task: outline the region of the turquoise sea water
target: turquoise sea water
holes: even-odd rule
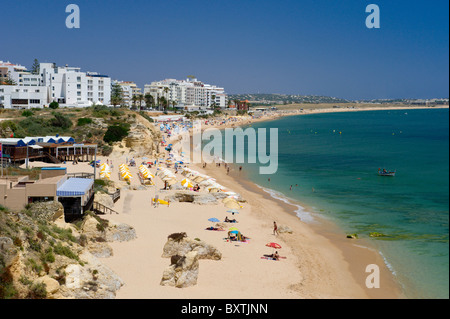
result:
[[[269,176],[259,174],[259,164],[242,164],[249,179],[274,196],[293,203],[304,203],[312,212],[299,206],[298,214],[301,219],[313,222],[317,213],[335,222],[347,233],[356,233],[361,237],[369,238],[384,257],[388,265],[404,288],[406,296],[412,298],[449,298],[449,109],[429,109],[423,110],[370,111],[304,115],[288,117],[273,121],[254,124],[252,128],[279,128],[279,165],[277,173]],[[396,177],[380,177],[377,173],[378,168],[397,170]],[[374,239],[369,237],[370,232],[384,233],[386,237]]]

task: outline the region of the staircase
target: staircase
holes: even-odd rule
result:
[[[44,152],[44,156],[48,158],[51,162],[57,164],[61,164],[62,162],[58,159],[50,154],[46,152]]]
[[[104,215],[108,213],[111,214],[116,213],[114,214],[119,214],[119,213],[110,208],[103,205],[97,202],[94,202],[93,205],[93,209],[94,213],[95,213],[99,215]]]

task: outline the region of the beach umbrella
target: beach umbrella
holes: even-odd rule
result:
[[[272,243],[265,244],[267,245],[265,246],[276,249],[280,249],[282,248],[281,245],[272,242]]]
[[[238,213],[240,212],[235,209],[230,209],[232,210],[228,210],[227,212],[235,214],[240,214]]]
[[[181,183],[182,186],[188,188],[193,188],[194,186],[188,179],[184,179]]]
[[[229,231],[237,231],[239,230],[235,227],[231,227],[230,229],[229,227]]]
[[[241,207],[237,201],[229,201],[225,203],[225,207],[232,209],[240,209]]]
[[[230,233],[235,234],[239,234],[239,231],[237,230],[233,230],[235,231],[231,231]]]
[[[220,222],[220,220],[216,218],[211,218],[209,219],[208,220],[208,221],[213,222]]]

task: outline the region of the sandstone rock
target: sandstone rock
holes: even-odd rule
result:
[[[95,195],[95,201],[109,208],[113,209],[114,207],[114,203],[111,196],[108,194],[97,192]]]
[[[46,285],[46,289],[47,293],[52,294],[53,294],[57,293],[60,287],[60,284],[54,279],[48,276],[43,276],[45,277],[38,278],[37,281],[39,283],[43,283]]]
[[[221,260],[222,256],[221,252],[217,248],[202,241],[199,241],[186,237],[178,241],[169,238],[164,247],[162,257],[167,258],[176,255],[184,256],[188,253],[192,251],[197,251],[199,259],[204,259]]]
[[[172,202],[185,202],[197,204],[202,205],[213,204],[217,204],[219,199],[223,196],[223,194],[217,193],[199,193],[191,191],[177,191],[173,194],[165,197],[166,202],[168,199]]]
[[[98,258],[107,258],[113,256],[113,250],[108,244],[101,242],[90,242],[88,246],[87,247],[89,252],[93,255]]]
[[[17,256],[17,251],[15,248],[14,243],[12,239],[8,237],[0,237],[0,260],[2,260],[5,266],[9,266],[12,262],[13,263]],[[0,267],[3,266],[0,263]]]
[[[199,269],[199,257],[197,251],[191,251],[184,256],[180,256],[176,263],[171,264],[169,267],[164,270],[161,282],[160,284],[163,286],[171,286],[179,288],[184,288],[196,285],[198,277]]]
[[[30,211],[36,218],[54,222],[54,221],[63,216],[64,216],[64,208],[60,202],[54,201],[48,201],[50,202],[45,202],[33,203],[29,209]]]
[[[120,223],[116,223],[112,221],[110,221],[106,233],[106,240],[109,242],[120,242],[129,241],[137,238],[136,232],[134,228],[126,224]]]
[[[97,227],[100,223],[93,217],[89,215],[87,216],[86,216],[82,224],[81,229],[82,233],[88,237],[90,238],[94,238],[100,236],[101,234]]]
[[[66,277],[66,282],[65,286],[61,286],[60,293],[62,297],[80,299],[111,299],[115,298],[116,292],[123,286],[124,282],[110,269],[101,263],[97,258],[87,251],[85,251],[80,255],[80,259],[84,261],[84,266],[77,264],[68,265],[65,269]]]

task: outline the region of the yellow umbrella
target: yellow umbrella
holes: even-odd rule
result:
[[[181,183],[182,186],[188,188],[193,188],[194,186],[188,179],[184,179]]]

